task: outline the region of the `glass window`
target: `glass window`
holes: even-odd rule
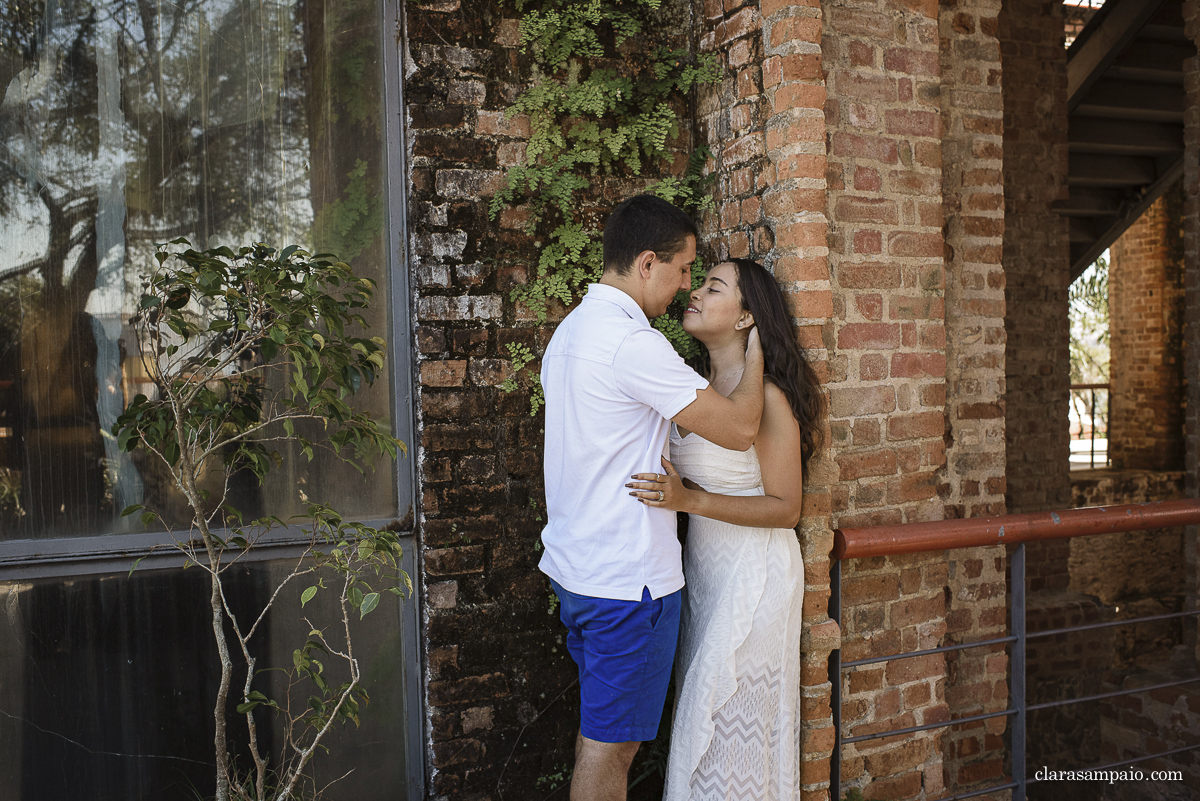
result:
[[[181,799],[211,797],[214,787],[212,702],[220,675],[209,616],[207,575],[198,569],[0,585],[0,717],[0,782],[6,798],[30,801],[72,799]],[[390,599],[354,627],[355,651],[370,700],[363,712],[361,727],[340,728],[314,763],[319,787],[353,770],[327,790],[328,799],[399,799],[405,797],[404,669],[413,662],[402,653],[400,603]],[[302,610],[298,599],[304,585],[288,586],[264,628],[255,635],[261,665],[290,666],[292,650],[302,645],[311,627],[303,618],[334,621],[335,606],[321,594]],[[261,606],[292,563],[258,563],[225,574],[233,608],[245,609],[243,621]],[[278,748],[283,739],[277,716],[262,714],[259,738],[265,749]],[[273,672],[262,675],[258,688],[279,699],[285,674]],[[234,751],[243,747],[245,720],[233,714],[229,731]],[[340,682],[345,677],[332,658],[325,660],[330,677]],[[245,679],[242,672],[234,674],[237,689]],[[308,693],[297,695],[303,707]]]
[[[143,502],[176,528],[190,518],[167,476],[148,455],[121,453],[108,430],[134,394],[151,392],[129,321],[156,244],[184,236],[198,247],[264,242],[336,253],[379,285],[370,327],[381,336],[388,330],[379,7],[373,0],[186,0],[23,0],[0,8],[0,375],[0,539],[73,537],[138,530],[137,518],[118,518],[124,507]],[[299,512],[305,500],[336,500],[341,512],[364,518],[396,515],[395,474],[390,462],[363,475],[325,455],[310,462],[288,451],[280,469],[262,486],[241,484],[235,501],[247,514]],[[386,423],[391,414],[387,379],[359,397],[360,405]]]

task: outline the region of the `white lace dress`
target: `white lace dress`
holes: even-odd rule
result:
[[[742,527],[691,515],[684,558],[686,586],[676,671],[677,692],[664,801],[795,801],[799,799],[800,649],[804,565],[795,530]],[[755,451],[730,451],[692,434],[682,439],[672,425],[671,460],[680,473],[711,492],[729,495],[763,495],[761,472]]]

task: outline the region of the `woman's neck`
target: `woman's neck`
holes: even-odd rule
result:
[[[738,382],[731,376],[738,375],[744,370],[745,362],[745,342],[738,338],[733,338],[728,341],[720,344],[706,345],[708,349],[710,369],[709,381],[715,386],[724,383],[729,385],[722,387],[727,395]]]

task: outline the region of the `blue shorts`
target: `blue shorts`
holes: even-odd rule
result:
[[[571,593],[552,580],[552,585],[560,601],[560,618],[568,630],[567,649],[578,666],[581,692],[581,734],[590,739],[607,743],[643,742],[655,739],[664,708],[678,637],[682,590],[658,599],[651,599],[648,588],[644,588],[641,602],[597,598]]]

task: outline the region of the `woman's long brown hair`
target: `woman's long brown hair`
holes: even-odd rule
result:
[[[750,259],[730,258],[729,262],[736,266],[743,309],[751,313],[758,328],[764,356],[764,373],[786,396],[800,430],[802,470],[806,479],[809,459],[822,443],[820,419],[824,410],[824,397],[816,374],[797,343],[782,291],[775,279],[761,264]]]

